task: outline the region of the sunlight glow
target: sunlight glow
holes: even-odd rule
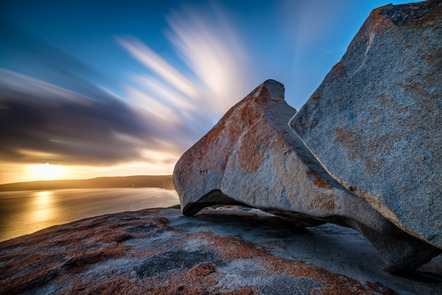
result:
[[[30,170],[33,178],[39,180],[48,180],[59,179],[63,176],[65,169],[65,167],[54,165],[52,165],[48,163],[45,164],[35,165],[30,166]]]

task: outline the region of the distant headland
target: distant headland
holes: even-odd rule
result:
[[[171,175],[138,175],[134,176],[112,177],[101,177],[89,179],[52,180],[21,182],[5,184],[0,184],[0,192],[9,191],[32,190],[64,189],[77,188],[130,188],[153,187],[163,188],[165,189],[174,190],[174,187]]]

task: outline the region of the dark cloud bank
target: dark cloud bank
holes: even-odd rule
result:
[[[105,103],[93,100],[88,101],[80,97],[75,100],[61,99],[53,97],[42,98],[36,95],[13,92],[5,93],[0,93],[0,149],[1,157],[9,161],[18,162],[24,161],[39,162],[43,160],[39,157],[29,157],[18,152],[22,150],[43,151],[61,156],[46,160],[48,161],[61,161],[65,164],[73,162],[87,164],[100,164],[135,159],[138,155],[133,146],[115,137],[116,132],[147,139],[149,134],[143,121],[124,103],[108,99]]]

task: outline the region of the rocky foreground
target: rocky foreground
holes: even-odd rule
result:
[[[232,207],[215,209],[206,208],[194,217],[185,217],[176,209],[152,209],[99,216],[45,229],[33,234],[17,238],[0,243],[0,294],[237,294],[439,294],[442,285],[440,256],[418,271],[410,274],[408,278],[396,276],[382,270],[382,263],[371,244],[359,233],[351,229],[329,224],[311,228],[298,228],[272,215],[253,209]]]

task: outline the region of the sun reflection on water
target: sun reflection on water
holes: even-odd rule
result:
[[[56,213],[54,201],[55,197],[52,191],[41,191],[34,194],[33,202],[31,204],[32,209],[29,211],[31,212],[30,217],[30,221],[34,224],[39,224],[39,227],[45,227],[46,222],[48,227],[49,225],[48,221],[53,220],[55,217]]]

